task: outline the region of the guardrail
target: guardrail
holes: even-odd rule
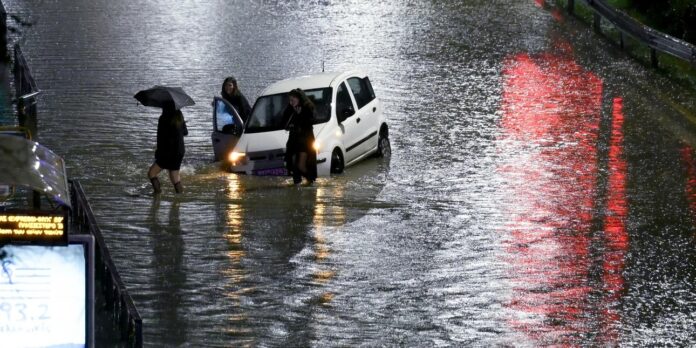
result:
[[[7,50],[7,13],[3,3],[0,0],[0,91],[10,91],[10,84],[7,67],[9,67],[10,63]],[[14,121],[11,117],[13,114],[4,110],[11,110],[9,95],[6,93],[0,93],[0,108],[3,112],[0,113],[0,125],[7,125]]]
[[[650,48],[650,60],[652,65],[657,68],[659,64],[657,52],[668,54],[690,63],[692,67],[696,67],[696,46],[687,42],[671,36],[656,30],[639,22],[624,12],[614,8],[604,0],[581,0],[594,12],[593,25],[596,31],[601,32],[601,19],[603,18],[613,24],[619,31],[619,45],[624,49],[624,39],[623,35],[628,35],[632,37]],[[570,14],[574,14],[575,4],[575,0],[567,0],[567,10]]]
[[[72,205],[72,222],[78,229],[78,233],[90,234],[94,236],[96,244],[95,251],[95,277],[101,284],[101,289],[105,297],[106,304],[113,313],[113,317],[119,327],[123,340],[127,341],[130,347],[143,347],[142,328],[142,319],[113,262],[84,191],[79,181],[70,180]]]
[[[25,127],[29,128],[33,135],[36,136],[37,128],[37,102],[36,98],[40,91],[34,79],[28,64],[19,44],[14,44],[14,63],[13,68],[15,95],[19,125]]]

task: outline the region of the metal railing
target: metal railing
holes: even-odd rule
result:
[[[139,313],[116,268],[108,250],[102,234],[82,187],[79,181],[71,180],[72,211],[72,222],[78,229],[78,233],[90,234],[94,236],[96,244],[95,251],[95,279],[101,283],[101,290],[105,298],[105,302],[121,332],[121,339],[127,341],[130,347],[143,347],[142,328],[142,320]]]
[[[18,122],[20,126],[28,128],[34,137],[37,135],[37,96],[40,92],[34,79],[28,64],[19,44],[14,44],[14,60],[13,71]]]
[[[656,30],[639,22],[624,12],[614,8],[604,0],[582,0],[594,13],[593,25],[596,31],[601,31],[601,19],[603,18],[613,24],[619,30],[619,45],[624,49],[624,39],[623,35],[628,35],[650,48],[650,56],[651,64],[655,67],[659,66],[657,52],[668,54],[690,63],[692,67],[696,67],[696,46],[687,42],[671,36]],[[574,14],[575,4],[575,0],[567,0],[567,10],[570,14]]]
[[[8,125],[15,120],[9,118],[12,116],[11,109],[10,99],[9,97],[10,83],[9,77],[7,73],[10,64],[7,47],[8,43],[7,36],[8,29],[7,28],[7,13],[3,3],[0,0],[0,91],[5,93],[0,93],[0,125]]]

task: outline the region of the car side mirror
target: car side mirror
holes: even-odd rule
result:
[[[350,106],[345,106],[341,111],[337,116],[338,116],[338,120],[340,124],[348,118],[355,114],[355,113],[354,109]]]

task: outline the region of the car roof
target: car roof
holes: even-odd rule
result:
[[[305,90],[320,88],[333,87],[334,82],[339,82],[350,76],[356,76],[363,77],[367,75],[359,70],[346,70],[348,71],[334,72],[324,72],[316,74],[294,77],[278,81],[267,87],[261,94],[261,96],[277,94],[282,93],[286,93],[293,89],[298,88]]]

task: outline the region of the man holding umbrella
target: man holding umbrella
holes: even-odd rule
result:
[[[150,89],[138,92],[134,97],[144,105],[162,108],[162,113],[159,117],[157,131],[157,142],[155,154],[155,160],[148,172],[148,177],[153,185],[154,194],[161,194],[161,185],[157,175],[164,169],[168,169],[169,177],[177,193],[184,192],[180,179],[179,171],[185,153],[184,136],[188,135],[186,124],[180,109],[185,106],[194,105],[194,101],[180,88],[157,86]]]

